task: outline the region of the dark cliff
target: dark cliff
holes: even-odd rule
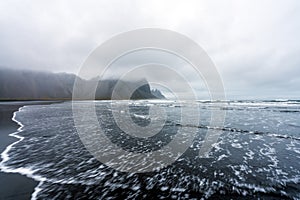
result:
[[[13,70],[0,68],[0,100],[40,100],[63,99],[67,100],[72,98],[73,86],[75,80],[77,76],[73,74],[43,72],[24,70]],[[147,81],[143,79],[139,81],[122,81],[122,90],[119,91],[118,99],[128,98],[128,93],[132,88],[136,88],[137,85],[140,85],[129,98],[134,99],[146,99],[161,98],[151,93],[150,87]],[[92,84],[98,84],[95,95],[95,99],[111,99],[112,93],[118,80],[105,80],[97,81],[96,79],[86,80],[79,78],[81,84],[87,87]],[[83,97],[87,95],[84,93]]]

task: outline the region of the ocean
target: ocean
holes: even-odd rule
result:
[[[19,131],[10,135],[19,139],[8,147],[1,155],[3,160],[0,165],[2,171],[21,173],[40,182],[32,195],[32,199],[220,199],[300,199],[300,100],[240,101],[214,102],[208,101],[180,102],[168,100],[136,100],[134,101],[87,101],[73,102],[83,109],[92,103],[95,107],[98,125],[105,134],[97,139],[107,138],[112,142],[101,146],[100,156],[117,155],[117,150],[122,149],[127,152],[146,155],[150,152],[155,152],[169,145],[182,127],[189,127],[187,135],[194,137],[179,142],[190,144],[174,161],[165,166],[149,171],[137,172],[115,169],[111,163],[96,159],[82,141],[83,137],[87,137],[96,130],[93,123],[86,123],[91,115],[90,111],[83,112],[84,123],[80,125],[80,130],[87,130],[79,133],[73,119],[72,102],[59,103],[47,105],[34,105],[24,106],[14,113],[13,120],[20,125]],[[122,115],[128,111],[132,121],[137,125],[144,128],[151,124],[158,125],[163,121],[163,126],[150,137],[144,137],[140,138],[121,129],[115,119],[112,109],[113,104]],[[220,134],[208,153],[206,157],[199,156],[199,152],[209,130],[218,130]],[[182,120],[182,111],[184,107],[200,109],[197,123]],[[224,126],[214,127],[211,122],[212,111],[226,111]],[[156,108],[165,112],[165,118],[161,120],[161,114],[152,113],[150,118],[149,112],[150,108]],[[150,166],[146,158],[140,162],[132,163],[140,169]],[[92,145],[97,146],[99,141],[90,139]],[[192,119],[195,113],[184,113]],[[127,156],[122,159],[132,159]]]

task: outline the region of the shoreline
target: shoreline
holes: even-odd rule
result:
[[[29,105],[38,105],[45,104],[58,103],[61,101],[35,101],[29,102],[19,101],[17,102],[7,102],[0,104],[0,144],[1,158],[1,162],[7,159],[4,155],[2,158],[2,154],[6,152],[4,151],[9,151],[10,147],[22,140],[22,138],[16,137],[14,134],[18,133],[21,130],[22,126],[21,124],[14,120],[15,113],[19,111],[23,107]],[[6,172],[1,169],[0,172],[0,182],[5,183],[0,188],[0,199],[17,199],[15,200],[31,199],[39,182],[16,171],[16,172],[11,171]]]

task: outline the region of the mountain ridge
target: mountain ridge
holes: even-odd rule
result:
[[[97,78],[86,80],[79,77],[74,74],[64,73],[55,73],[43,71],[20,70],[0,68],[0,100],[72,100],[73,86],[76,79],[85,89],[82,94],[82,98],[76,100],[107,100],[112,99],[112,93],[116,84],[119,80],[115,79],[97,80]],[[119,91],[116,99],[154,99],[163,98],[156,92],[152,92],[149,84],[145,78],[137,81],[126,81],[120,80],[122,85],[122,90]],[[94,94],[87,92],[92,85],[97,85],[97,87]],[[137,88],[130,97],[129,91],[133,88]]]

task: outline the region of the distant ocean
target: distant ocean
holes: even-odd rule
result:
[[[33,105],[25,106],[15,113],[13,119],[21,126],[18,132],[11,134],[20,140],[8,147],[2,154],[3,161],[0,166],[3,171],[10,172],[17,172],[28,176],[40,182],[33,195],[33,199],[194,199],[220,198],[225,199],[247,198],[252,199],[300,199],[300,101],[294,100],[248,101],[229,101],[221,105],[216,102],[205,101],[189,102],[180,102],[165,100],[142,100],[138,101],[98,101],[94,102],[99,123],[113,143],[117,144],[125,150],[141,152],[158,149],[167,144],[180,126],[186,126],[180,122],[180,110],[182,106],[195,106],[200,108],[200,123],[194,125],[196,136],[193,143],[177,161],[166,167],[153,172],[137,173],[119,172],[95,159],[83,145],[76,131],[73,119],[71,102],[60,103],[48,105]],[[156,139],[149,144],[141,143],[123,133],[117,126],[113,118],[110,108],[111,103],[119,104],[121,109],[129,106],[132,113],[132,120],[146,126],[149,120],[156,121],[148,118],[149,107],[154,106],[164,108],[168,114],[168,118],[162,131]],[[222,133],[217,142],[210,151],[208,158],[197,157],[207,130],[212,128],[221,129]],[[226,115],[224,127],[210,127],[211,110],[226,110]],[[91,102],[77,102],[83,105]],[[83,124],[90,130],[89,124]]]

